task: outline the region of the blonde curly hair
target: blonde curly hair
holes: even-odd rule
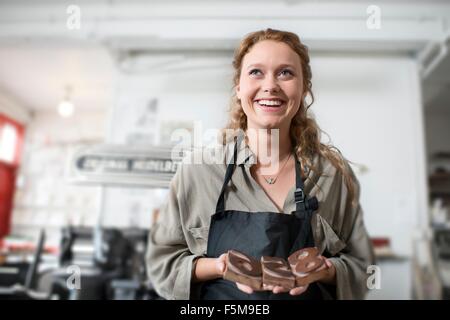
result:
[[[352,173],[347,161],[338,149],[330,144],[323,144],[320,140],[322,131],[319,127],[314,118],[309,116],[308,111],[314,101],[311,78],[312,78],[308,47],[301,43],[300,39],[295,33],[277,30],[269,29],[254,32],[249,34],[241,41],[234,54],[233,65],[234,70],[233,89],[238,85],[241,74],[241,69],[243,58],[255,44],[261,41],[268,40],[282,42],[286,44],[297,53],[300,58],[302,69],[305,97],[309,95],[311,101],[308,105],[304,98],[301,103],[298,111],[291,121],[290,130],[290,137],[296,153],[301,162],[312,170],[316,169],[313,163],[314,156],[319,155],[328,159],[338,171],[342,174],[353,205],[357,205],[355,182],[352,177]],[[247,128],[247,117],[236,94],[234,89],[230,104],[229,116],[229,121],[223,132],[236,131],[245,132]],[[222,141],[226,143],[225,133]]]

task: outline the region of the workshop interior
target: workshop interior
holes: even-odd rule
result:
[[[381,276],[378,284],[367,293],[367,300],[450,300],[450,3],[445,1],[336,1],[214,0],[58,1],[4,0],[0,2],[0,299],[65,300],[161,300],[147,276],[145,256],[149,233],[168,194],[169,184],[184,153],[195,142],[206,145],[214,139],[211,133],[225,126],[232,87],[232,58],[235,47],[246,33],[270,27],[297,33],[310,50],[314,101],[311,109],[318,123],[351,163],[361,187],[360,203],[364,211],[364,222],[372,242]],[[180,131],[191,140],[174,154],[174,147],[180,140]]]

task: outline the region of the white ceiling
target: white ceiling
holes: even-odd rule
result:
[[[63,97],[65,85],[73,86],[73,101],[79,109],[107,109],[113,102],[118,67],[110,52],[127,53],[135,51],[166,53],[176,51],[182,54],[188,50],[215,55],[225,51],[229,53],[244,30],[254,30],[255,26],[265,25],[285,27],[294,31],[301,30],[303,40],[314,49],[324,52],[345,52],[413,54],[419,52],[429,42],[438,42],[450,31],[450,6],[448,2],[430,1],[425,4],[419,1],[376,1],[382,10],[383,28],[377,32],[365,29],[366,5],[358,1],[265,1],[265,6],[257,6],[255,1],[246,2],[208,1],[154,1],[77,1],[82,8],[83,28],[79,32],[67,30],[65,9],[70,2],[53,0],[41,1],[20,0],[16,1],[1,1],[0,6],[0,90],[6,91],[32,111],[52,110]],[[448,109],[450,98],[450,56],[448,52],[446,57],[424,81],[424,100],[429,110]]]
[[[110,106],[114,88],[115,70],[113,60],[104,47],[92,44],[60,44],[50,43],[46,44],[41,42],[41,44],[0,45],[0,88],[4,91],[9,92],[19,101],[33,111],[54,109],[64,96],[65,86],[70,85],[72,89],[72,100],[77,108],[86,109],[103,109]]]

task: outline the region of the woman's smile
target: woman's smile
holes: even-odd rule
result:
[[[284,112],[286,105],[285,101],[284,101],[280,99],[256,99],[253,104],[255,108],[259,109],[265,112]]]

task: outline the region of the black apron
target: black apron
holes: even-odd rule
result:
[[[302,248],[315,246],[311,228],[311,219],[313,212],[319,207],[316,197],[309,198],[305,195],[303,182],[301,178],[301,165],[295,155],[296,183],[295,197],[296,209],[291,215],[277,212],[247,212],[231,210],[225,210],[225,202],[224,197],[227,186],[232,176],[237,156],[237,152],[240,140],[235,143],[233,160],[228,164],[221,192],[217,202],[216,212],[211,218],[207,247],[207,256],[216,258],[230,250],[237,250],[258,260],[263,256],[281,257],[287,260],[290,254]],[[322,292],[316,283],[310,284],[307,290],[302,295],[293,296],[288,293],[275,294],[271,291],[260,291],[249,294],[245,293],[238,289],[235,283],[221,278],[202,283],[200,295],[201,299],[213,300],[217,299],[224,300],[232,299],[245,300],[262,299],[283,300],[323,300]]]

